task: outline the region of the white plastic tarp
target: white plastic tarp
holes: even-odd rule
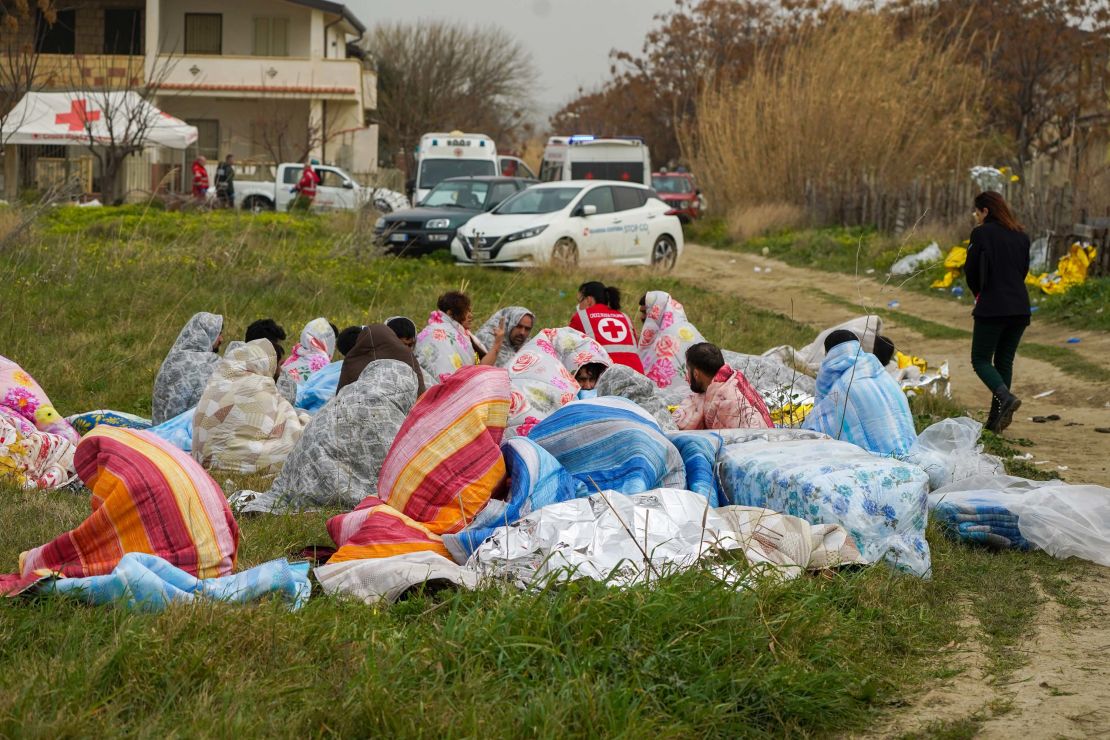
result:
[[[160,146],[183,150],[198,141],[197,128],[159,110],[134,91],[123,92],[98,92],[28,93],[3,119],[2,130],[5,143],[15,145],[51,144],[56,145],[74,145],[135,143],[141,146]]]

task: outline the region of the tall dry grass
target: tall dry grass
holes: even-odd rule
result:
[[[858,187],[862,181],[877,189],[902,187],[916,178],[968,165],[985,147],[977,98],[985,83],[980,73],[964,63],[964,47],[956,43],[944,49],[922,35],[900,36],[893,20],[885,15],[858,12],[842,14],[802,31],[789,47],[759,59],[752,74],[737,84],[709,90],[699,101],[696,120],[683,134],[683,145],[712,201],[727,213],[737,206],[784,202],[803,206],[824,191]]]
[[[789,229],[793,229],[806,225],[806,217],[802,207],[789,203],[759,203],[754,205],[740,206],[732,209],[727,216],[726,223],[728,235],[735,241],[742,242],[761,236]]]

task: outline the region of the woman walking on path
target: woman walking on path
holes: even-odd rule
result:
[[[971,234],[965,269],[968,287],[975,296],[974,318],[971,357],[974,370],[993,395],[987,429],[999,434],[1010,425],[1014,413],[1022,401],[1011,393],[1013,362],[1024,331],[1030,324],[1031,311],[1025,280],[1030,266],[1030,240],[1001,195],[995,192],[983,192],[974,199],[974,214],[977,225]]]

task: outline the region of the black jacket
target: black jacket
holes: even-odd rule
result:
[[[975,318],[994,318],[1028,316],[1032,313],[1025,282],[1030,267],[1030,239],[1025,233],[1013,231],[1006,228],[989,216],[986,221],[972,231],[965,267],[965,273],[968,286],[977,299],[973,312]]]

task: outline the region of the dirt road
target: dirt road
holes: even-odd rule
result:
[[[818,327],[830,326],[866,312],[867,307],[885,307],[892,301],[899,301],[898,311],[929,321],[971,331],[970,305],[937,298],[867,278],[793,267],[769,258],[688,244],[674,276]],[[1015,390],[1025,401],[1006,437],[1031,439],[1035,444],[1029,450],[1039,468],[1057,471],[1066,481],[1110,485],[1110,434],[1098,433],[1094,429],[1110,427],[1110,384],[1091,382],[1066,373],[1047,362],[1022,356],[1020,352],[1015,367]],[[954,399],[982,419],[990,397],[971,369],[968,339],[940,340],[927,338],[892,318],[884,322],[884,331],[903,351],[926,358],[932,367],[949,362]],[[1026,341],[1070,349],[1092,362],[1105,363],[1110,356],[1110,333],[1077,331],[1036,319],[1025,335]],[[1060,415],[1061,420],[1040,424],[1031,422],[1032,416]],[[821,296],[820,291],[853,303],[857,310]],[[1040,400],[1032,396],[1050,390],[1054,393]],[[1065,344],[1068,337],[1080,337],[1080,344]]]

